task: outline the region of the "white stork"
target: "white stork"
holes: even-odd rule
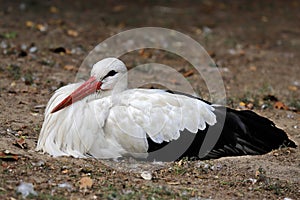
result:
[[[159,160],[169,160],[185,157],[207,159],[229,156],[266,153],[282,146],[296,147],[295,143],[289,139],[284,131],[275,127],[273,122],[250,111],[238,111],[213,105],[198,98],[183,94],[169,92],[157,89],[127,89],[127,69],[123,62],[115,58],[106,58],[93,65],[90,78],[86,82],[67,85],[57,90],[51,98],[46,108],[44,121],[36,149],[48,153],[53,156],[91,157],[103,159],[114,158],[129,156]],[[209,127],[216,130],[219,128],[218,119],[223,116],[225,123],[220,136],[212,149],[205,156],[199,157],[199,150],[203,142]]]

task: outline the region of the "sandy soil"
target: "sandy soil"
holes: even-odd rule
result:
[[[199,2],[189,1],[179,3],[174,1],[128,1],[100,1],[34,1],[8,1],[0,0],[0,6],[0,148],[0,199],[21,199],[23,195],[16,193],[16,189],[21,182],[32,183],[38,196],[28,195],[32,199],[210,199],[282,199],[287,198],[296,199],[300,198],[300,149],[285,149],[276,150],[266,155],[225,158],[207,161],[182,161],[171,163],[136,163],[132,158],[119,161],[104,161],[91,159],[55,158],[34,151],[43,120],[44,108],[53,91],[61,86],[74,81],[79,66],[90,50],[106,38],[119,32],[137,27],[154,26],[175,29],[190,36],[203,45],[220,68],[227,93],[228,106],[236,108],[244,104],[258,113],[269,118],[286,131],[296,143],[300,144],[300,66],[300,29],[297,25],[300,19],[299,9],[300,3],[296,1],[237,1],[227,2],[206,0]],[[129,67],[151,61],[167,64],[184,73],[190,70],[189,64],[179,57],[160,51],[147,50],[143,52],[132,52],[121,57]],[[194,75],[189,76],[190,83],[206,98],[205,87]],[[285,105],[282,110],[274,108],[274,97]],[[140,176],[144,170],[152,174],[152,180],[146,180]],[[22,143],[14,145],[15,141],[25,136],[26,146]],[[9,158],[2,152],[9,152],[14,155]],[[82,177],[87,177],[88,183],[82,183]],[[54,53],[60,46],[63,53]]]

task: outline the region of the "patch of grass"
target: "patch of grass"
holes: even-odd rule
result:
[[[10,32],[2,33],[1,36],[2,37],[6,39],[12,39],[16,38],[18,34],[16,33],[18,32],[12,31]]]
[[[172,170],[176,175],[184,175],[187,171],[185,168],[177,165],[175,165]]]
[[[160,186],[146,185],[148,186],[138,189],[132,189],[133,192],[128,194],[122,195],[120,199],[132,199],[134,196],[135,198],[138,197],[144,199],[175,199],[176,197],[178,198],[183,191],[178,190],[178,192],[176,189],[176,192],[172,191],[168,188],[164,186],[158,185]]]
[[[291,191],[291,189],[289,185],[283,184],[280,183],[276,181],[274,182],[270,180],[269,179],[269,183],[265,184],[263,188],[266,190],[271,191],[275,194],[278,195],[282,195],[286,193]]]
[[[35,132],[39,133],[41,129],[40,125],[36,124],[35,125],[33,129]]]
[[[247,92],[241,97],[237,98],[233,99],[233,98],[227,100],[227,103],[231,105],[233,106],[231,107],[237,107],[240,103],[241,102],[245,103],[247,105],[251,103],[252,105],[253,103],[253,108],[257,108],[261,106],[260,104],[261,98],[259,95],[248,92]]]
[[[58,196],[54,196],[50,194],[38,193],[38,196],[32,195],[33,194],[28,195],[26,199],[40,199],[55,200],[64,200],[68,199],[66,197],[57,195]]]
[[[240,100],[241,101],[245,103],[258,103],[258,99],[259,97],[255,94],[248,92],[246,92]]]
[[[238,43],[236,39],[237,38],[231,37],[227,37],[224,42],[224,45],[230,48],[234,48]]]
[[[226,100],[226,104],[230,107],[234,107],[234,106],[237,101],[237,99],[233,97],[227,97]]]
[[[246,91],[242,96],[235,98],[227,98],[227,103],[229,106],[236,107],[238,106],[240,102],[242,102],[246,104],[252,103],[253,104],[253,108],[260,108],[262,109],[271,108],[273,107],[273,103],[275,102],[277,98],[273,95],[273,88],[268,84],[264,84],[263,86],[256,91],[252,92]]]
[[[268,83],[264,83],[261,88],[258,89],[258,93],[261,94],[272,94],[273,92],[274,91],[272,86]]]
[[[7,69],[10,74],[10,76],[12,76],[14,80],[16,80],[20,79],[21,75],[21,70],[19,65],[11,64],[12,65],[8,65],[7,68]]]
[[[258,176],[258,180],[257,180],[259,184],[258,184],[259,186],[254,188],[254,190],[258,190],[258,191],[262,190],[271,191],[276,195],[283,195],[291,191],[291,188],[289,183],[285,182],[286,183],[278,181],[280,180],[275,180],[269,177],[267,177],[266,173],[267,173],[265,169],[261,167],[259,167],[259,169],[257,171]]]
[[[6,194],[6,191],[5,190],[1,190],[0,188],[0,195],[2,195]]]
[[[152,182],[142,182],[144,183],[134,184],[124,185],[122,186],[117,183],[107,183],[97,188],[97,193],[96,195],[101,199],[122,199],[126,200],[137,199],[177,199],[179,196],[181,200],[182,199],[186,198],[191,197],[191,192],[189,188],[176,188],[169,187],[166,185],[159,185],[155,184]]]
[[[43,59],[39,61],[39,63],[46,66],[53,67],[56,63],[56,62],[50,59]]]
[[[290,100],[289,104],[288,102],[289,107],[293,107],[298,111],[300,111],[300,99],[293,99],[291,100]]]
[[[31,72],[28,72],[24,74],[24,80],[26,85],[32,85],[34,83],[33,76]]]
[[[157,197],[157,198],[161,196],[168,196],[170,198],[175,198],[175,194],[172,192],[168,190],[169,189],[163,186],[159,186],[157,187],[150,187],[146,194],[149,195],[148,198],[149,200],[149,197]]]
[[[213,68],[216,67],[220,67],[215,63],[210,63],[207,65]]]
[[[235,185],[235,183],[230,181],[222,181],[221,179],[220,184],[223,185],[227,185],[231,187]]]

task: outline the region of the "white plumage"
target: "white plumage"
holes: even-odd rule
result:
[[[150,160],[156,159],[165,161],[177,159],[186,156],[192,158],[203,159],[218,158],[224,156],[229,156],[255,154],[262,154],[281,147],[296,147],[295,143],[289,139],[284,131],[276,127],[273,122],[250,111],[238,111],[220,106],[212,106],[199,99],[182,94],[173,94],[159,89],[127,89],[127,69],[123,62],[115,58],[107,58],[96,63],[91,72],[91,76],[86,82],[71,84],[58,89],[50,99],[46,108],[44,121],[38,141],[37,149],[55,156],[62,156],[106,158],[116,158],[124,156],[133,156],[137,158],[146,158]],[[217,143],[207,145],[206,136]],[[225,119],[224,124],[216,121]],[[221,130],[220,136],[215,135]],[[202,151],[202,145],[206,148]],[[210,125],[210,131],[207,130]]]
[[[45,117],[37,145],[37,150],[41,150],[55,156],[63,156],[84,157],[91,156],[97,158],[115,158],[128,155],[140,158],[147,157],[148,144],[147,139],[149,137],[156,143],[168,142],[179,138],[180,132],[186,129],[192,134],[205,129],[207,124],[213,126],[216,122],[216,118],[213,107],[200,100],[177,94],[173,94],[157,89],[127,89],[127,72],[126,67],[123,62],[115,58],[107,58],[95,64],[91,72],[91,77],[87,84],[81,83],[77,83],[65,86],[57,90],[48,103],[45,113]],[[87,93],[81,92],[87,90],[87,88],[93,88]],[[83,85],[83,89],[78,89]],[[80,91],[74,93],[75,90]]]

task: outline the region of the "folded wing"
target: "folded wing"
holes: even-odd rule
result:
[[[214,125],[216,122],[216,117],[213,112],[214,108],[210,105],[202,101],[182,95],[173,94],[160,90],[150,90],[136,89],[126,91],[120,94],[112,95],[113,106],[107,119],[105,127],[105,132],[112,135],[113,138],[119,141],[122,146],[130,152],[135,153],[146,153],[149,147],[147,139],[148,137],[155,143],[159,144],[176,140],[180,137],[181,131],[188,130],[191,134],[196,133],[200,130],[204,130],[209,125]]]

